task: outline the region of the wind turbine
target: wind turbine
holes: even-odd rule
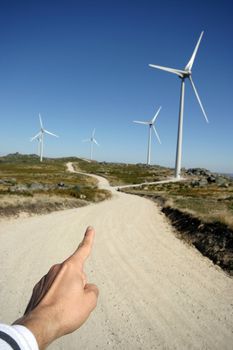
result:
[[[44,129],[41,116],[39,113],[40,128],[40,131],[35,136],[30,139],[30,141],[34,141],[32,140],[37,139],[39,143],[40,156],[40,160],[41,162],[43,161],[43,157],[44,141],[44,135],[45,133],[50,135],[52,136],[59,137],[53,133],[49,132],[48,130]]]
[[[192,79],[192,67],[199,47],[204,31],[202,31],[199,38],[191,57],[189,61],[183,70],[165,67],[152,64],[149,64],[150,67],[155,68],[176,74],[181,80],[180,106],[179,111],[178,135],[177,140],[176,161],[175,168],[175,176],[178,180],[180,178],[181,166],[182,146],[183,124],[184,105],[185,83],[185,79],[188,78],[190,82],[201,109],[207,123],[209,122],[201,101],[196,88]]]
[[[83,142],[90,142],[90,160],[92,160],[93,156],[93,147],[94,143],[99,146],[99,145],[95,138],[94,139],[95,132],[95,128],[92,133],[91,138],[83,140]]]
[[[160,105],[160,107],[153,118],[149,121],[134,121],[134,123],[144,124],[149,126],[148,144],[147,159],[147,164],[150,165],[151,157],[151,138],[152,128],[154,132],[160,144],[161,144],[161,141],[159,136],[156,130],[154,125],[157,118],[162,107]]]

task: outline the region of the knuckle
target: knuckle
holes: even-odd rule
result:
[[[57,263],[58,264],[51,265],[53,266],[49,269],[52,270],[56,269],[61,265]]]
[[[64,261],[62,265],[62,268],[67,272],[72,272],[75,268],[74,264],[72,260],[73,259],[69,259],[65,261]]]

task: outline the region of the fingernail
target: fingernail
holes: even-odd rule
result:
[[[95,229],[91,226],[88,226],[87,229],[87,231]]]

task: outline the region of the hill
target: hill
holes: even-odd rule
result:
[[[97,182],[93,179],[87,176],[68,173],[66,167],[66,163],[70,161],[77,161],[77,158],[71,157],[55,159],[45,158],[42,164],[39,160],[39,157],[35,155],[24,155],[16,153],[0,158],[0,216],[12,216],[19,215],[23,213],[32,214],[41,214],[53,211],[58,210],[83,206],[93,202],[97,202],[109,198],[110,194],[106,191],[97,189]]]

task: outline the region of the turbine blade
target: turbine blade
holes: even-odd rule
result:
[[[98,142],[97,143],[96,139],[93,138],[93,142],[97,145],[100,146]]]
[[[44,129],[44,132],[52,136],[59,137],[59,136],[48,131]]]
[[[140,121],[132,121],[135,123],[143,124],[148,125],[149,123],[148,122]]]
[[[156,119],[159,114],[160,111],[162,107],[160,106],[158,110],[155,115],[151,121],[151,122],[153,125]]]
[[[183,77],[184,73],[185,75],[186,73],[185,71],[172,68],[161,66],[156,65],[152,64],[149,64],[150,67],[155,68],[166,71],[172,73],[173,73],[181,77]]]
[[[152,127],[157,138],[160,144],[161,144],[161,141],[159,136],[154,126],[154,124]]]
[[[39,118],[41,129],[43,129],[43,125],[42,120],[40,113],[39,114]]]
[[[201,41],[202,37],[204,33],[204,31],[202,31],[199,38],[194,50],[192,55],[188,63],[185,68],[185,70],[191,71],[195,58],[196,55]]]
[[[86,140],[82,140],[82,142],[90,142],[92,140],[90,139],[84,139]]]
[[[95,133],[95,129],[94,127],[92,134],[92,138],[94,138]]]
[[[30,141],[32,141],[37,138],[41,136],[41,132],[40,132],[34,136],[30,138]]]
[[[191,76],[189,76],[189,79],[190,81],[195,94],[200,106],[202,111],[207,123],[209,123],[209,121],[206,114],[202,104],[200,98],[196,89],[193,81]]]

